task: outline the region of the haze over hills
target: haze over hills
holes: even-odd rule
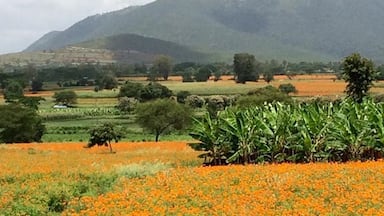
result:
[[[383,43],[384,26],[381,22],[384,18],[384,1],[379,0],[247,0],[160,0],[144,6],[132,7],[101,15],[91,16],[75,24],[66,30],[48,34],[27,48],[26,51],[31,51],[55,49],[82,42],[115,35],[130,33],[173,42],[201,52],[218,53],[230,58],[235,52],[249,52],[255,54],[256,58],[261,60],[272,59],[295,61],[322,61],[337,60],[353,52],[359,51],[364,55],[379,61],[384,61],[384,47]]]
[[[152,63],[155,59],[157,55],[167,55],[171,57],[175,63],[188,61],[201,62],[207,62],[213,59],[214,56],[194,51],[187,47],[181,46],[175,43],[157,39],[145,37],[133,34],[124,34],[91,40],[62,48],[39,51],[8,54],[4,55],[0,55],[0,65],[15,65],[22,66],[31,63],[36,65],[61,64],[78,64],[97,63],[101,64],[120,63],[134,64],[135,63]],[[53,36],[57,33],[52,33],[51,36]],[[45,36],[45,39],[50,38]]]

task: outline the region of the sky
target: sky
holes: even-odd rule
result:
[[[156,0],[0,0],[0,54],[19,52],[26,48],[45,34],[54,30],[64,30],[79,21],[91,15],[100,14],[120,9],[134,5],[143,5]]]

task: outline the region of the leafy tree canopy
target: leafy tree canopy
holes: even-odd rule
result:
[[[24,95],[24,90],[22,85],[20,82],[13,80],[7,84],[7,85],[4,91],[4,98],[6,101],[7,102],[13,102],[23,97]]]
[[[70,90],[65,90],[67,91],[56,92],[54,93],[53,98],[54,98],[56,103],[64,104],[65,105],[69,105],[76,104],[77,102],[77,95],[74,91]]]
[[[189,125],[191,118],[191,110],[187,107],[176,102],[172,100],[166,99],[161,99],[141,104],[137,107],[136,112],[137,117],[136,118],[137,123],[141,125],[145,129],[155,134],[155,142],[159,141],[160,135],[167,131],[174,130],[180,130],[184,128]]]
[[[259,75],[257,71],[257,64],[258,64],[255,59],[254,55],[253,55],[246,53],[239,53],[234,55],[234,65],[235,79],[237,83],[245,83],[248,81],[256,81],[259,79]]]
[[[165,80],[168,80],[168,77],[171,72],[173,67],[172,65],[172,61],[171,57],[163,55],[158,55],[160,56],[157,56],[153,64],[153,72],[160,76]]]
[[[152,82],[150,83],[144,87],[140,93],[140,100],[142,101],[146,101],[163,98],[168,98],[172,96],[173,92],[169,89],[167,87],[155,82]]]
[[[367,58],[361,57],[361,55],[357,53],[354,53],[344,59],[343,64],[343,70],[342,75],[344,79],[347,83],[346,91],[349,97],[355,101],[360,103],[367,94],[372,85],[373,80],[374,81],[376,73],[373,62]]]
[[[9,143],[21,143],[36,142],[40,142],[43,135],[45,131],[45,126],[43,125],[41,117],[33,110],[16,104],[11,104],[7,105],[0,105],[0,142]]]
[[[90,130],[90,138],[88,143],[86,147],[90,148],[97,145],[98,146],[105,146],[109,147],[111,154],[113,151],[111,143],[113,140],[117,143],[122,137],[122,132],[115,128],[115,126],[111,123],[104,123],[103,125],[99,126],[96,127]]]

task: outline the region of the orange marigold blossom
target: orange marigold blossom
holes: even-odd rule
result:
[[[108,148],[83,149],[85,143],[5,145],[0,147],[0,215],[12,212],[12,206],[21,205],[28,207],[33,206],[46,212],[47,206],[40,205],[49,198],[47,192],[70,192],[66,186],[76,185],[81,175],[108,174],[118,167],[141,162],[160,162],[173,164],[173,169],[161,171],[153,176],[134,178],[120,177],[111,189],[101,195],[86,194],[70,199],[62,215],[355,215],[384,215],[384,180],[384,165],[383,161],[373,162],[353,162],[344,164],[330,163],[306,164],[283,164],[213,167],[183,167],[183,161],[194,161],[199,153],[192,150],[184,142],[167,142],[163,143],[115,143],[116,154],[108,154]]]

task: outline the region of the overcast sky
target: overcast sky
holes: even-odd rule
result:
[[[144,5],[155,0],[0,0],[0,54],[15,52],[21,51],[45,34],[53,30],[63,30],[69,27],[75,23],[91,15],[118,10],[133,5]]]

